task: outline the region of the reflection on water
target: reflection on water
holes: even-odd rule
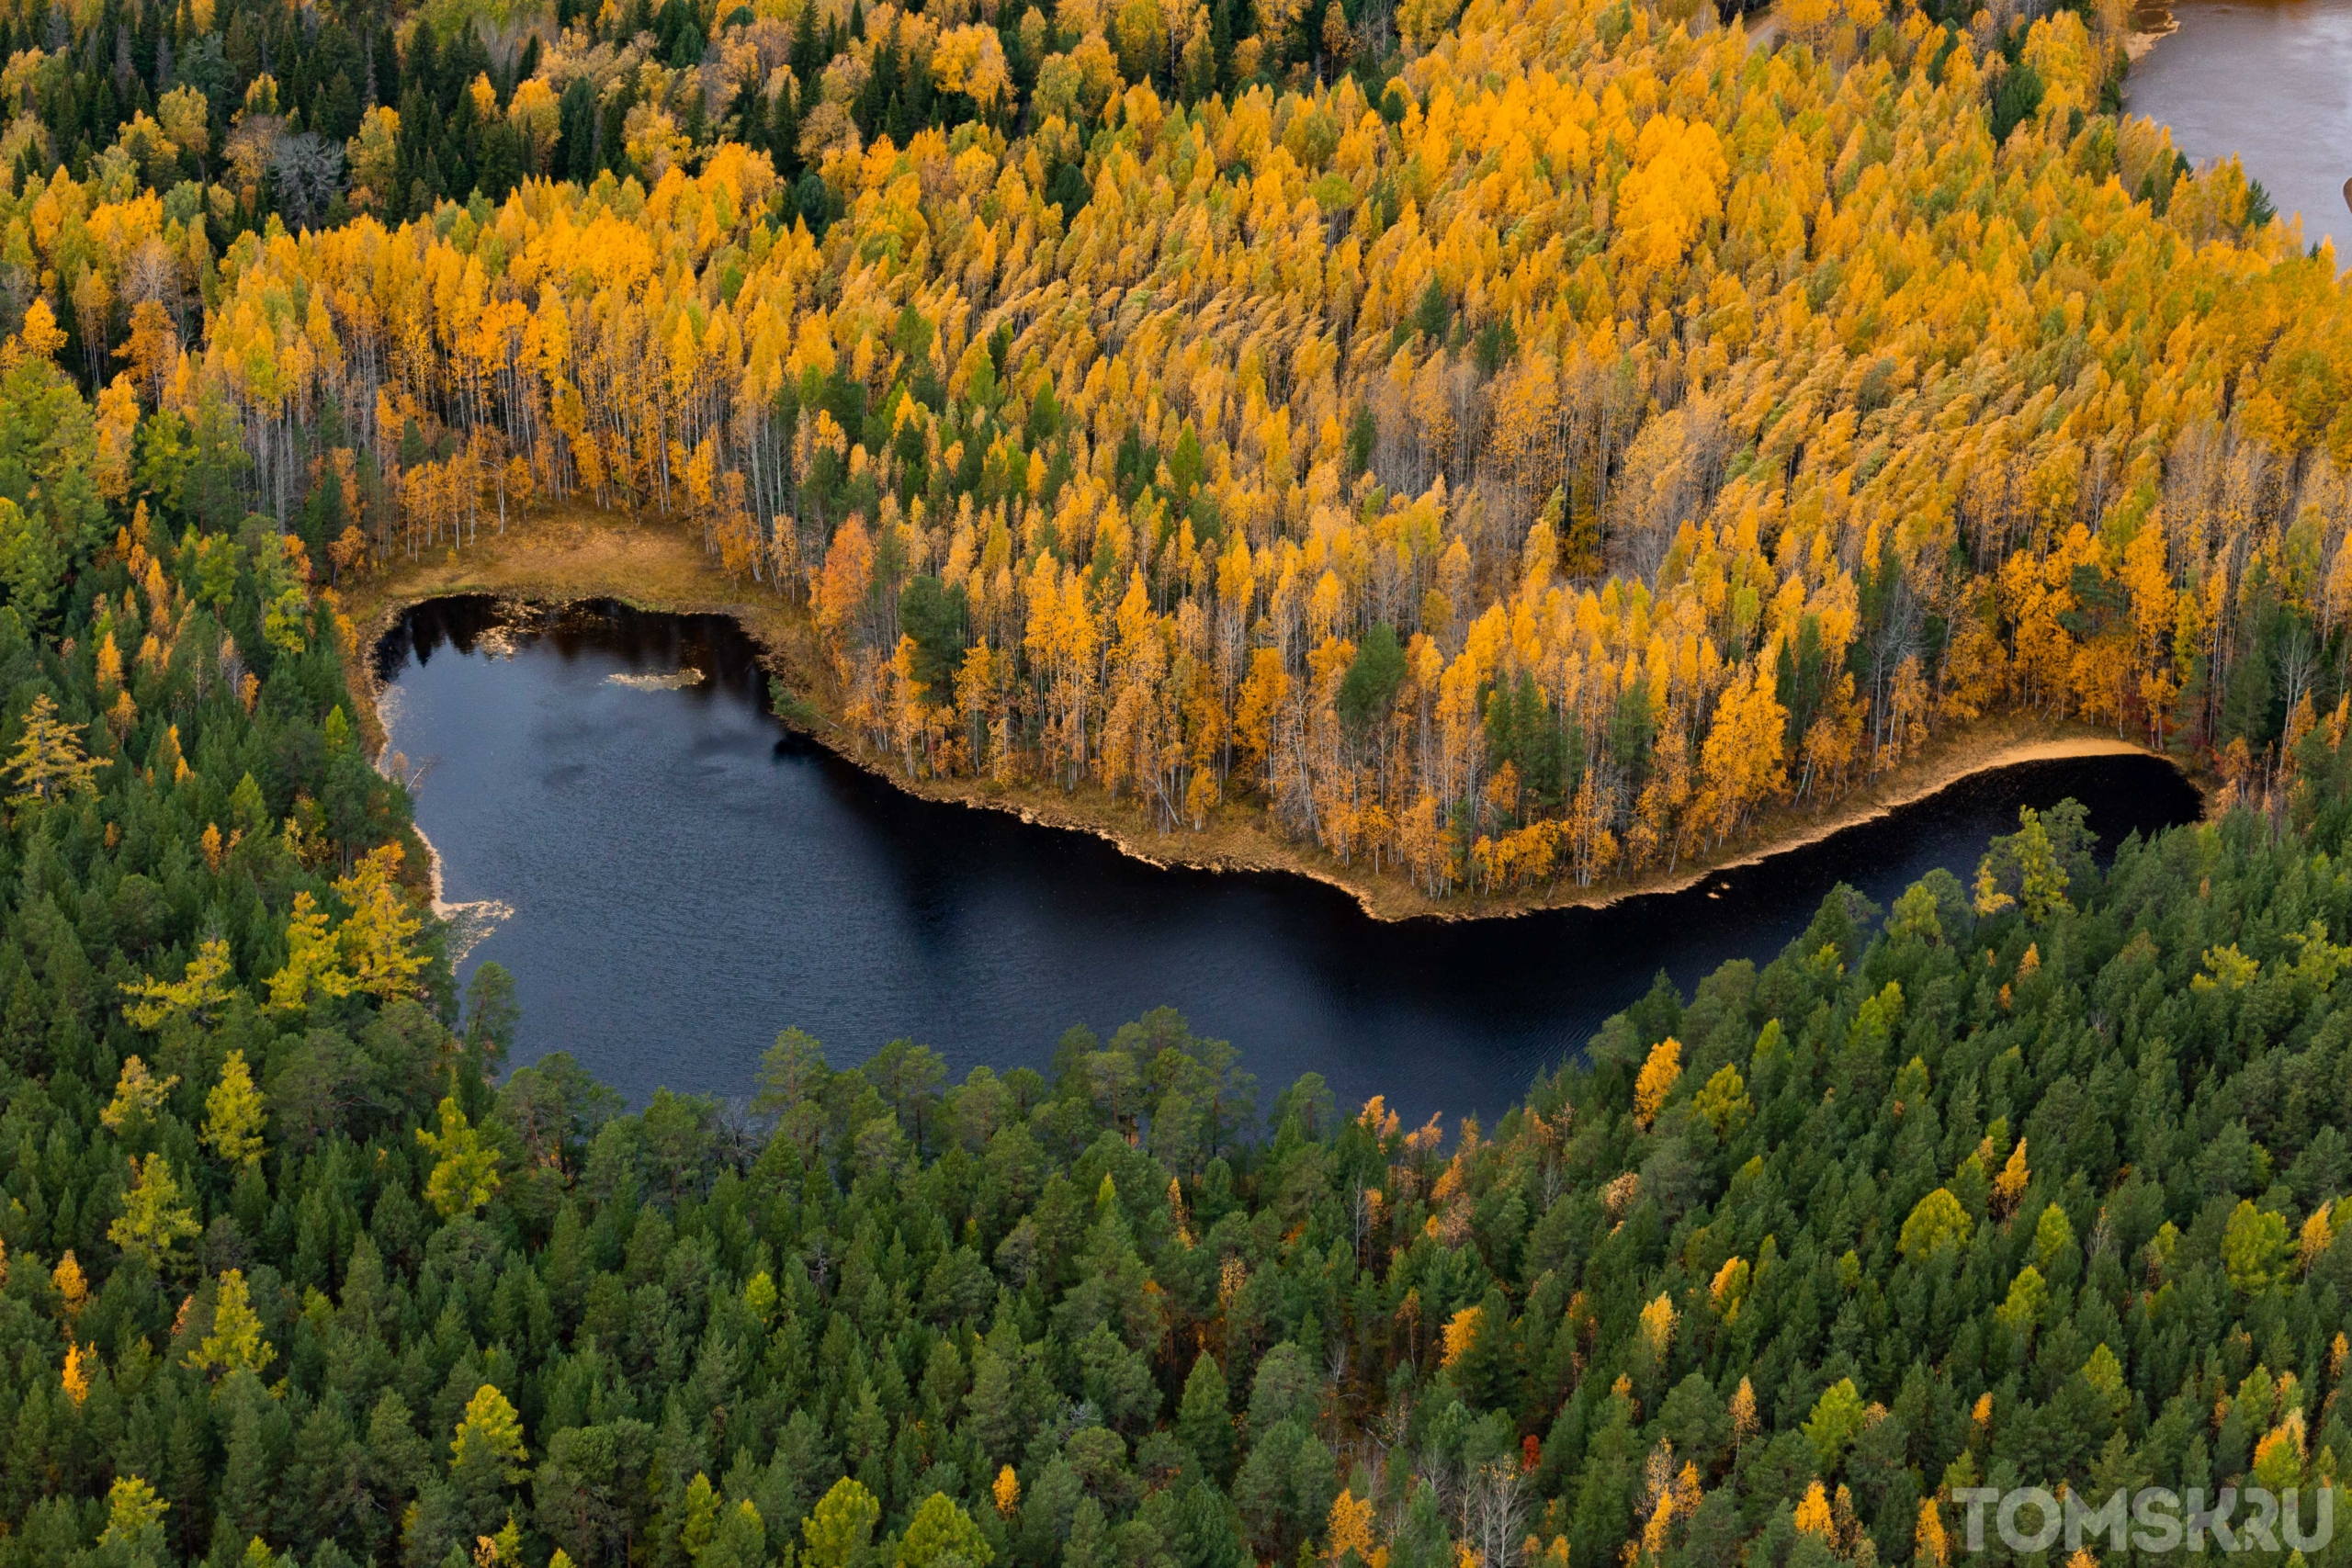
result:
[[[1200,1032],[1231,1038],[1269,1089],[1317,1070],[1345,1103],[1382,1091],[1406,1114],[1498,1111],[1667,970],[1685,988],[1726,958],[1769,958],[1802,930],[1827,889],[1848,880],[1883,903],[1934,865],[1967,872],[1989,834],[2013,827],[2018,806],[2078,796],[2107,840],[2196,816],[2197,795],[2166,764],[2132,756],[2037,764],[1968,783],[1893,818],[1678,894],[1499,921],[1374,923],[1338,891],[1297,877],[1154,869],[1091,836],[1029,826],[1005,814],[916,800],[782,729],[764,709],[751,646],[730,621],[594,606],[533,627],[503,627],[487,601],[453,599],[413,610],[380,649],[395,746],[435,767],[416,803],[419,821],[446,859],[446,898],[503,900],[514,911],[470,953],[513,970],[525,1010],[518,1060],[561,1048],[635,1099],[659,1085],[731,1095],[747,1091],[759,1053],[789,1023],[817,1034],[840,1066],[901,1035],[933,1045],[958,1077],[972,1064],[1046,1066],[1060,1032],[1080,1021],[1103,1032],[1163,1003],[1182,1009]],[[707,673],[694,684],[613,681],[687,670]]]
[[[2343,193],[2352,168],[2352,0],[2179,0],[2167,8],[2177,26],[2132,67],[2124,94],[2127,108],[2171,127],[2175,144],[2194,164],[2237,152],[2250,177],[2261,181],[2280,213],[2301,212],[2306,244],[2330,237],[2340,263],[2352,265],[2352,209]],[[2141,17],[2140,27],[2161,25],[2162,10]]]

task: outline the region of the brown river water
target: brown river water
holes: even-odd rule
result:
[[[2170,126],[2176,146],[2195,164],[2236,152],[2250,177],[2261,181],[2280,214],[2301,213],[2305,244],[2330,238],[2341,264],[2352,265],[2352,212],[2344,191],[2352,172],[2352,0],[2177,0],[2171,6],[2143,12],[2134,24],[2152,32],[2173,27],[2133,64],[2124,93],[2128,110]]]

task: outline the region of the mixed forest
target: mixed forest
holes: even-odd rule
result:
[[[1982,1485],[2296,1488],[2300,1512],[2239,1541],[2294,1568],[2344,1562],[2313,1497],[2349,1458],[2352,942],[2348,313],[2335,271],[2231,164],[2190,170],[2158,129],[2115,114],[2121,13],[1783,0],[1767,44],[1707,6],[1575,0],[973,6],[361,6],[77,2],[0,17],[0,1568],[1946,1568],[1969,1552],[1958,1493]],[[1260,1087],[1240,1053],[1166,1012],[1060,1040],[1049,1067],[949,1076],[932,1044],[780,1038],[740,1098],[621,1101],[560,1053],[516,1066],[514,986],[488,963],[457,984],[401,784],[371,764],[353,690],[350,589],[559,506],[693,530],[743,588],[808,613],[830,668],[815,700],[908,773],[1102,792],[1178,832],[1234,811],[1439,893],[1613,876],[1704,851],[1784,801],[1836,795],[1976,719],[2020,712],[2105,725],[2214,770],[2212,821],[2099,847],[2075,807],[2024,816],[1967,881],[1934,874],[1882,909],[1842,891],[1777,959],[1653,990],[1490,1126],[1336,1103],[1318,1078]]]
[[[1881,910],[1842,889],[1772,962],[1727,964],[1685,997],[1663,981],[1491,1126],[1338,1103],[1314,1075],[1266,1097],[1237,1051],[1166,1012],[1061,1039],[1046,1071],[976,1067],[952,1087],[934,1050],[901,1040],[837,1070],[818,1041],[788,1029],[733,1100],[661,1093],[632,1109],[560,1054],[514,1066],[514,987],[490,963],[459,989],[419,890],[405,796],[356,743],[335,605],[266,514],[221,531],[149,510],[116,525],[47,618],[0,604],[6,830],[0,838],[0,1563],[9,1568],[1840,1568],[1969,1560],[1960,1493],[1975,1486],[2263,1486],[2301,1500],[2242,1546],[2295,1568],[2346,1561],[2315,1501],[2352,1450],[2344,1389],[2352,1288],[2351,930],[2352,750],[2333,723],[2300,734],[2281,794],[2098,858],[2079,807],[2025,813],[1965,884],[1937,872]],[[65,445],[89,436],[71,377],[20,335],[0,354],[0,395]],[[41,502],[107,510],[27,441]],[[2100,1540],[2070,1568],[2127,1556]]]
[[[89,505],[231,529],[257,513],[298,539],[322,585],[476,547],[533,510],[593,508],[698,536],[742,594],[805,614],[818,650],[796,692],[837,739],[911,778],[1070,795],[1165,833],[1255,824],[1346,875],[1397,878],[1423,897],[1521,894],[1650,873],[1853,789],[1983,718],[2082,722],[2184,757],[2250,796],[2284,801],[2299,739],[2341,706],[2352,573],[2345,293],[2233,161],[2192,170],[2160,127],[2114,112],[2126,56],[2123,6],[1921,8],[1878,0],[1788,0],[1765,39],[1692,0],[1099,0],[739,5],[325,5],[0,6],[0,322],[59,367],[90,410]],[[6,542],[13,601],[47,616],[108,535],[46,492]]]

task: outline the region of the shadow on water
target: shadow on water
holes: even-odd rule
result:
[[[1684,989],[1730,958],[1768,959],[1803,931],[1825,894],[1843,880],[1883,905],[1934,866],[1968,875],[1990,835],[2013,829],[2018,807],[2080,798],[2105,845],[2198,816],[2198,795],[2168,764],[2129,755],[2029,764],[1974,778],[1894,815],[1679,893],[1496,921],[1375,923],[1339,891],[1295,876],[1156,869],[1095,838],[910,796],[777,725],[749,639],[725,617],[658,615],[605,604],[510,621],[490,600],[455,598],[411,610],[377,650],[395,747],[436,764],[416,804],[419,821],[443,856],[447,898],[504,900],[515,912],[468,954],[511,969],[525,1010],[517,1060],[561,1048],[635,1099],[661,1086],[732,1095],[747,1091],[761,1051],[789,1023],[818,1035],[840,1066],[899,1036],[933,1045],[958,1077],[972,1065],[1046,1066],[1061,1032],[1080,1021],[1102,1032],[1159,1005],[1178,1007],[1199,1032],[1232,1039],[1268,1089],[1320,1071],[1344,1104],[1379,1091],[1408,1116],[1499,1110],[1667,972]],[[684,671],[706,677],[684,687],[617,680]]]

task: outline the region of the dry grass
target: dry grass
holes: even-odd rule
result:
[[[413,561],[399,558],[344,589],[345,609],[359,629],[358,657],[346,660],[346,674],[363,709],[363,729],[370,745],[379,747],[385,738],[374,705],[373,649],[402,610],[429,599],[475,593],[548,604],[608,598],[649,610],[684,614],[717,613],[733,615],[760,646],[769,667],[800,690],[817,682],[823,668],[808,618],[750,580],[733,581],[719,570],[696,536],[671,521],[652,516],[636,521],[583,505],[548,510],[511,523],[503,536],[487,531],[462,550],[447,550]]]

